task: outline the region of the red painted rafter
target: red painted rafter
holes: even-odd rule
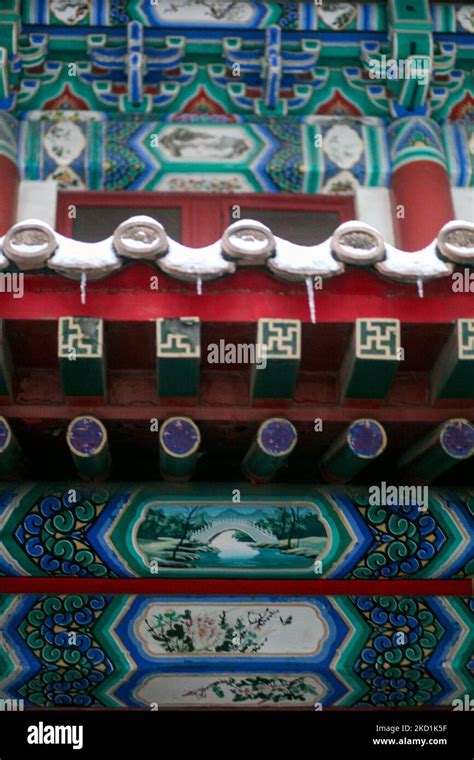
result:
[[[0,235],[4,234],[15,222],[19,179],[16,165],[5,156],[0,155]]]
[[[103,420],[117,420],[143,422],[155,418],[162,419],[181,414],[185,408],[186,414],[197,422],[261,422],[275,415],[275,408],[283,409],[286,416],[296,423],[313,423],[316,418],[324,419],[325,423],[348,423],[359,417],[371,417],[375,415],[380,423],[425,423],[434,424],[459,416],[474,418],[474,407],[435,408],[426,406],[398,406],[388,407],[383,403],[376,407],[368,404],[364,406],[316,405],[312,404],[300,405],[290,401],[287,405],[280,401],[274,405],[253,407],[245,406],[185,406],[181,403],[171,404],[162,402],[156,405],[137,406],[129,405],[92,404],[84,403],[79,405],[8,404],[0,406],[1,414],[10,419],[45,420],[68,420],[80,414],[93,414]]]
[[[56,594],[75,593],[154,594],[172,594],[189,596],[214,594],[227,596],[244,594],[257,595],[301,595],[305,596],[324,595],[414,595],[427,596],[432,595],[469,596],[473,593],[472,580],[382,580],[366,581],[344,580],[312,580],[254,579],[250,580],[240,579],[105,579],[83,578],[28,578],[2,578],[2,593],[51,593]]]

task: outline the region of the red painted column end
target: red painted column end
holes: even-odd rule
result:
[[[394,172],[392,180],[392,207],[396,244],[400,249],[412,251],[424,248],[437,237],[440,230],[447,222],[455,219],[455,215],[448,174],[445,168],[436,162],[428,160],[418,160],[403,165]]]
[[[0,155],[0,235],[5,234],[12,225],[16,222],[19,181],[19,177],[17,167],[7,156]]]

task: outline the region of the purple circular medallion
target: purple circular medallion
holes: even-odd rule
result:
[[[92,456],[98,452],[104,444],[105,434],[103,426],[98,421],[91,417],[78,417],[70,425],[68,431],[68,442],[74,451],[84,456]]]
[[[360,419],[352,423],[348,432],[348,442],[353,453],[362,458],[372,458],[377,456],[384,450],[386,443],[386,437],[384,429],[376,420],[370,419]]]
[[[297,441],[297,433],[294,427],[288,420],[281,418],[274,418],[263,423],[260,428],[258,435],[258,439],[261,446],[264,451],[272,456],[279,456],[290,453]]]
[[[178,457],[184,457],[194,452],[200,444],[200,435],[199,430],[193,421],[187,418],[171,418],[164,423],[161,432],[161,441],[166,451],[171,454]]]
[[[0,450],[3,451],[6,447],[10,437],[10,430],[8,425],[5,420],[1,419],[0,422]]]
[[[466,420],[459,419],[448,421],[442,430],[440,440],[443,448],[451,457],[462,459],[467,458],[473,454],[474,450],[474,426]]]

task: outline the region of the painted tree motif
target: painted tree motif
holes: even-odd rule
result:
[[[223,701],[226,696],[226,690],[230,694],[232,702],[258,702],[258,704],[273,703],[288,701],[303,703],[308,701],[317,694],[317,690],[305,676],[289,677],[263,676],[249,676],[243,678],[227,677],[214,681],[207,685],[185,693],[183,696],[194,696],[205,700],[210,692]]]

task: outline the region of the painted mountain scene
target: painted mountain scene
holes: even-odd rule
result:
[[[139,550],[147,563],[157,562],[161,568],[190,568],[216,570],[274,570],[309,569],[322,552],[327,542],[326,532],[315,510],[306,506],[205,506],[157,505],[149,508],[138,529],[137,542]]]

